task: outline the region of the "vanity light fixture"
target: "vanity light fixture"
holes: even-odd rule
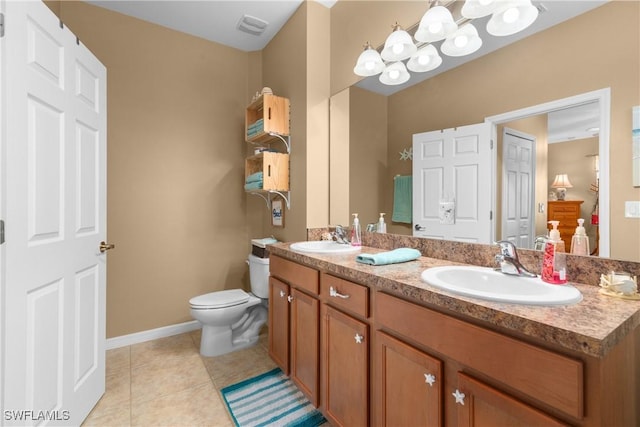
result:
[[[478,35],[477,29],[470,23],[467,23],[446,39],[441,46],[441,51],[446,55],[455,57],[468,55],[478,50],[482,45],[482,41]]]
[[[413,41],[411,36],[397,23],[393,26],[393,30],[386,40],[384,47],[381,53],[381,57],[386,61],[400,61],[408,58],[416,52],[417,48]]]
[[[557,174],[551,186],[557,190],[557,198],[561,201],[565,200],[566,194],[566,188],[572,188],[573,186],[570,181],[567,174]]]
[[[492,15],[487,24],[487,33],[497,36],[506,36],[514,34],[530,26],[537,18],[539,11],[529,0],[466,0],[460,11],[460,16],[454,18],[450,9],[454,9],[455,0],[430,0],[430,7],[417,25],[412,26],[416,30],[413,36],[417,42],[397,23],[392,26],[393,30],[386,40],[382,48],[374,49],[368,42],[360,55],[354,68],[354,74],[364,77],[380,74],[379,80],[384,84],[391,85],[401,84],[411,79],[407,68],[413,72],[426,72],[436,69],[443,61],[433,43],[442,40],[441,50],[443,54],[455,57],[472,54],[482,47],[483,43],[476,29],[471,23],[474,19]],[[406,61],[406,65],[399,61]]]
[[[404,83],[409,80],[410,76],[403,62],[397,61],[387,66],[384,70],[380,76],[379,80],[384,84],[389,85],[398,85]]]
[[[385,69],[385,65],[378,51],[373,48],[369,42],[367,42],[364,47],[364,51],[360,55],[354,68],[354,74],[362,76],[372,76],[380,73]]]
[[[467,0],[464,4],[461,10],[461,14],[465,17],[470,19],[474,19],[479,18],[490,15],[495,12],[498,6],[499,6],[500,0]]]
[[[419,72],[426,72],[434,69],[441,65],[442,61],[443,61],[434,45],[429,44],[420,48],[410,59],[407,63],[407,67],[410,71]]]
[[[424,42],[433,42],[445,39],[447,37],[452,34],[458,29],[458,25],[454,21],[452,14],[446,7],[438,5],[429,8],[422,18],[418,28],[414,36],[417,41]]]
[[[487,24],[487,32],[492,35],[497,36],[508,36],[514,34],[523,30],[530,26],[536,19],[539,13],[538,9],[532,5],[531,0],[508,0],[500,2],[498,7]]]

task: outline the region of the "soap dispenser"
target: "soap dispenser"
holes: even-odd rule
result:
[[[543,261],[541,271],[541,279],[547,283],[556,284],[563,284],[567,282],[566,267],[566,255],[564,252],[564,242],[560,239],[560,235],[557,226],[559,225],[559,221],[549,221],[553,228],[550,230],[549,237],[545,244],[544,250]]]
[[[354,217],[351,232],[351,245],[354,246],[360,246],[362,245],[361,240],[361,229],[360,224],[357,213],[352,214]]]
[[[379,221],[377,227],[377,232],[380,233],[386,233],[386,224],[384,220],[384,217],[385,213],[380,213],[380,216]]]
[[[571,254],[580,255],[590,255],[589,240],[584,227],[584,219],[579,217],[578,221],[578,225],[572,238],[571,246],[570,250]]]
[[[549,240],[553,241],[555,244],[558,252],[565,252],[565,242],[561,238],[558,228],[560,222],[556,220],[548,221],[548,223],[552,225],[552,229],[549,232]]]

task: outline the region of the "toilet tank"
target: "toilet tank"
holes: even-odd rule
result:
[[[268,298],[269,292],[268,280],[269,278],[269,258],[261,258],[251,254],[248,257],[250,276],[251,291],[256,297],[265,299]]]

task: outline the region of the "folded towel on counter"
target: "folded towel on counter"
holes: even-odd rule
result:
[[[259,190],[263,188],[263,182],[261,181],[256,182],[246,183],[244,186],[245,190]]]
[[[263,172],[257,172],[250,175],[245,179],[245,183],[247,184],[257,182],[263,182]]]
[[[407,223],[412,224],[412,175],[407,176],[396,176],[394,179],[394,195],[392,221],[394,222]]]
[[[362,253],[356,257],[356,261],[362,263],[372,265],[382,265],[406,262],[414,260],[420,257],[422,255],[418,250],[410,248],[399,248],[394,250],[375,254],[370,254]]]

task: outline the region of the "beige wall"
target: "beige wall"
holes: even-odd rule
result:
[[[353,222],[353,213],[358,213],[363,229],[369,223],[376,223],[380,212],[385,212],[386,200],[391,190],[385,191],[381,190],[387,185],[387,97],[352,86],[331,97],[331,154],[330,171],[331,177],[330,224],[348,226]]]
[[[399,161],[397,153],[410,145],[414,133],[482,122],[487,117],[607,87],[611,88],[611,104],[610,161],[612,166],[611,181],[611,217],[617,219],[611,223],[611,257],[640,261],[640,245],[625,236],[640,235],[640,220],[623,218],[624,201],[640,199],[640,189],[631,185],[631,107],[640,104],[640,2],[613,1],[575,18],[442,74],[389,97],[389,163],[390,175],[410,173],[410,165]],[[338,2],[332,11],[332,92],[354,83],[352,69],[360,50],[354,47],[369,39],[375,45],[382,44],[388,32],[388,21],[401,14],[399,2],[392,2],[397,6],[392,12],[380,13],[386,2]],[[413,13],[413,23],[419,21],[421,13]],[[362,19],[351,19],[355,16],[366,17]]]
[[[353,167],[349,169],[350,216],[342,223],[346,225],[352,222],[351,213],[358,213],[363,228],[369,223],[376,223],[380,212],[388,212],[388,223],[391,217],[391,211],[385,209],[388,197],[391,193],[387,178],[388,170],[387,163],[388,159],[387,148],[387,122],[386,97],[353,87],[351,91],[350,114],[350,156]],[[386,186],[388,190],[376,192],[371,190],[376,188],[381,189]]]
[[[188,300],[198,294],[246,285],[247,228],[245,216],[246,204],[242,189],[244,148],[243,144],[244,116],[248,90],[249,54],[79,2],[61,2],[60,17],[106,66],[108,76],[108,238],[117,248],[109,253],[107,299],[107,338],[192,320],[189,314]]]

